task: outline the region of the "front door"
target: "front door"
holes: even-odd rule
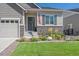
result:
[[[35,27],[35,17],[28,17],[28,31],[34,31]]]

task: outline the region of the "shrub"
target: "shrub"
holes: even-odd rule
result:
[[[47,37],[43,36],[38,38],[43,41],[47,40]]]
[[[61,35],[57,34],[56,35],[56,39],[60,40],[61,39]]]
[[[79,39],[75,39],[72,41],[79,41]]]
[[[63,38],[64,38],[64,34],[63,33],[59,33],[55,32],[51,34],[51,37],[54,39],[58,39],[59,40]]]
[[[32,42],[38,41],[38,38],[34,37],[32,37],[31,41],[32,39]]]
[[[55,34],[51,34],[51,36],[54,40],[56,37],[56,35]]]
[[[23,37],[17,40],[19,42],[24,42],[26,38]]]
[[[64,34],[63,33],[59,33],[60,36],[61,34],[61,38],[64,38]]]
[[[53,29],[52,28],[48,28],[48,36],[52,36],[51,35],[53,31]]]
[[[16,40],[16,41],[21,42],[31,42],[31,38],[22,37],[22,38]]]

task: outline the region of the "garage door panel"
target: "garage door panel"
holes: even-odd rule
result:
[[[18,23],[0,23],[0,38],[15,38],[19,37],[18,33],[19,31],[19,27],[18,29],[19,25]]]

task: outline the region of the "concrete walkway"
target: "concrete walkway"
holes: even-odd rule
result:
[[[0,53],[4,50],[17,39],[15,38],[0,38]]]

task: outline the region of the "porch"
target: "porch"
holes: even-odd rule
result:
[[[29,38],[33,36],[37,36],[38,38],[37,27],[37,12],[30,12],[32,13],[29,12],[27,13],[25,13],[25,18],[24,23],[25,21],[24,25],[25,29],[24,27],[24,35],[25,37],[29,37]]]
[[[62,20],[63,22],[62,15],[62,11],[61,10],[59,11],[55,10],[51,10],[47,9],[46,10],[42,9],[43,10],[38,9],[34,9],[30,10],[30,9],[26,11],[28,12],[24,14],[25,18],[24,16],[24,22],[23,20],[24,24],[24,36],[31,37],[33,36],[38,37],[38,35],[41,35],[38,33],[43,32],[47,33],[48,30],[51,26],[52,30],[55,29],[53,30],[58,29],[60,31],[62,31],[62,27],[63,25]],[[45,17],[51,17],[49,19]],[[56,17],[56,18],[55,19],[55,17]],[[48,20],[47,21],[47,19],[48,19]],[[49,20],[51,21],[48,21]]]

